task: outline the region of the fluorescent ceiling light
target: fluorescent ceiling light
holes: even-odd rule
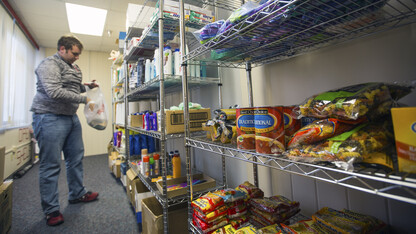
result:
[[[98,36],[102,36],[107,14],[107,10],[96,8],[79,5],[76,4],[66,3],[66,8],[69,26],[72,33],[84,34]]]

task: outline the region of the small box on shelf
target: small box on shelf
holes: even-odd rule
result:
[[[165,131],[166,134],[180,133],[184,133],[184,114],[183,110],[166,110],[165,113],[166,118],[165,119],[166,122]],[[207,120],[211,118],[211,108],[204,108],[202,109],[189,109],[189,117],[190,131],[202,131],[202,124],[206,122]],[[160,126],[160,112],[158,112],[158,123],[159,131],[161,131]]]
[[[168,198],[172,198],[177,196],[184,195],[187,193],[187,189],[186,185],[187,181],[187,177],[180,177],[178,178],[171,179],[166,181],[168,187],[167,196]],[[192,176],[193,181],[195,181],[199,180],[200,183],[193,185],[193,191],[195,192],[200,191],[207,190],[216,186],[216,181],[212,178],[206,175],[202,174],[196,174]],[[163,192],[163,181],[158,181],[156,184],[158,189],[162,194]],[[185,187],[179,188],[169,191],[169,187],[171,187],[176,185],[178,186],[182,184],[185,184]]]

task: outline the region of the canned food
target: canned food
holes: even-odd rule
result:
[[[255,139],[254,114],[254,108],[237,108],[236,111],[236,116],[237,122],[236,120],[237,134],[237,148],[239,149],[250,150],[256,150]]]
[[[255,126],[255,135],[256,152],[264,154],[272,154],[277,155],[282,153],[285,149],[285,142],[283,114],[283,106],[276,106],[274,107],[261,107],[255,108],[254,114]]]

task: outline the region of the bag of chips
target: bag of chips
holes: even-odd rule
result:
[[[325,207],[316,212],[312,217],[313,221],[319,225],[320,227],[328,232],[347,233],[367,233],[371,229],[370,224],[365,222],[365,220],[360,220],[352,217],[340,211],[326,207]]]
[[[215,222],[211,223],[207,223],[200,219],[194,214],[192,220],[195,226],[196,225],[204,234],[207,233],[208,233],[217,229],[228,224],[228,219],[225,217]]]
[[[389,114],[389,110],[394,101],[410,93],[413,87],[407,85],[389,84],[378,82],[366,83],[349,86],[338,89],[332,90],[315,95],[307,99],[304,103],[300,105],[301,116],[321,118],[333,118],[349,120],[356,120],[362,118],[374,119],[384,115]]]
[[[292,137],[288,143],[288,148],[292,148],[297,147],[300,145],[307,145],[315,143],[329,138],[350,130],[354,128],[356,124],[364,121],[364,119],[357,121],[344,121],[339,119],[329,118],[327,119],[317,120],[306,126],[297,131]]]
[[[247,194],[249,199],[252,198],[260,198],[264,197],[264,192],[260,189],[254,185],[247,181],[243,182],[245,183],[239,185],[236,189],[237,190],[243,192]]]
[[[269,213],[278,214],[286,212],[290,210],[297,209],[299,206],[299,202],[295,201],[292,201],[280,195],[276,195],[268,198],[256,199],[251,199],[249,204],[261,211],[267,212]]]
[[[208,193],[193,201],[192,200],[191,206],[199,212],[205,214],[206,214],[213,211],[218,207],[223,205],[224,204],[224,200],[219,196],[215,195],[212,193]]]
[[[228,214],[228,207],[224,205],[220,207],[219,207],[213,211],[206,214],[200,213],[198,210],[194,209],[194,214],[199,218],[205,222],[208,223],[214,222],[222,218]]]

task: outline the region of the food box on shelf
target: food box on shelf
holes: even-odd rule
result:
[[[165,131],[166,134],[180,133],[184,133],[184,114],[183,110],[166,110],[165,113],[166,118],[165,119],[166,122]],[[189,109],[189,117],[190,131],[202,131],[202,123],[204,123],[211,118],[211,109],[209,108],[197,109],[199,110]],[[157,113],[158,119],[158,125],[159,131],[161,131],[160,126],[160,112]]]
[[[183,184],[185,184],[185,187],[174,189],[176,190],[167,191],[167,196],[168,198],[172,198],[177,196],[184,195],[187,193],[186,182],[187,184],[187,177],[181,177],[172,179],[166,181],[168,187]],[[193,181],[197,180],[204,181],[201,183],[193,185],[193,192],[206,190],[216,186],[216,181],[212,178],[206,175],[202,174],[196,174],[192,176]],[[159,191],[163,194],[163,181],[158,181],[156,184]]]

